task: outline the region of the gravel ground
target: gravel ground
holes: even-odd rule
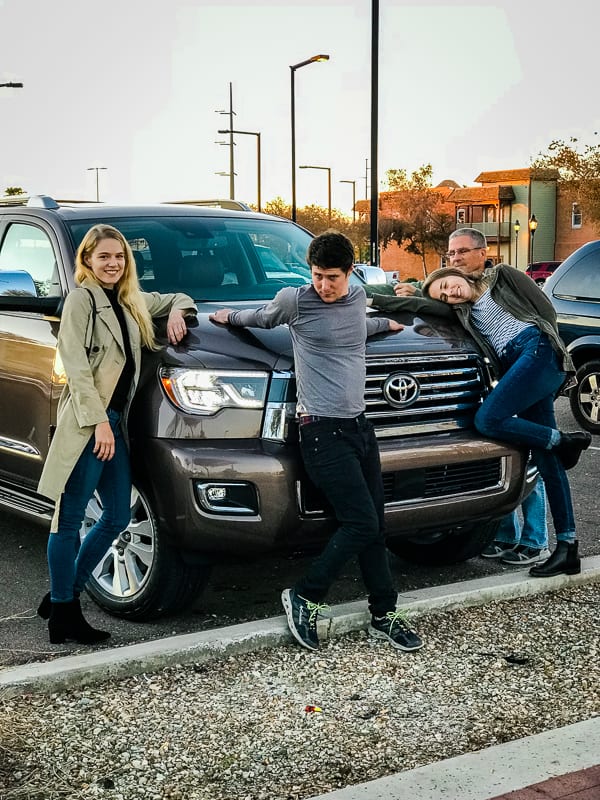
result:
[[[0,797],[4,800],[104,798],[108,800],[299,800],[330,790],[587,719],[600,714],[600,585],[596,584],[533,597],[421,617],[414,623],[427,642],[422,650],[408,655],[359,633],[332,640],[317,655],[293,646],[234,657],[208,665],[175,668],[73,692],[0,701]]]

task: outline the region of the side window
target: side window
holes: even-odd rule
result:
[[[578,229],[582,227],[582,214],[578,203],[572,203],[571,224],[571,229]]]
[[[23,271],[29,273],[35,285],[37,297],[57,296],[61,295],[61,289],[53,246],[46,233],[41,229],[33,225],[22,223],[14,223],[9,228],[0,247],[0,270]]]

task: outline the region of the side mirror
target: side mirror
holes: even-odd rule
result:
[[[0,296],[31,297],[37,297],[37,292],[35,284],[30,274],[24,270],[0,270]]]
[[[52,296],[38,297],[36,286],[30,274],[24,270],[0,270],[0,311],[32,311],[49,315],[56,315],[62,306],[63,300],[62,296]]]

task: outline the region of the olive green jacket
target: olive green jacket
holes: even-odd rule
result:
[[[86,278],[81,286],[69,292],[64,304],[59,331],[56,372],[64,373],[66,382],[58,405],[57,425],[38,486],[39,493],[54,500],[58,500],[75,465],[98,424],[108,420],[106,411],[126,361],[126,356],[120,326],[110,302],[101,287]],[[187,316],[197,314],[196,306],[191,298],[183,294],[141,293],[152,318],[165,317],[174,309],[181,309]],[[139,327],[127,310],[123,308],[125,317],[135,369],[124,420],[139,379],[141,359],[141,341]],[[98,313],[93,321],[91,298],[85,288],[92,290]],[[58,503],[51,530],[56,530]]]

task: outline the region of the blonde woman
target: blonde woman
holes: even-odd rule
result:
[[[58,339],[58,349],[68,381],[59,402],[56,429],[37,491],[57,502],[48,543],[48,558],[51,590],[37,610],[41,617],[48,618],[50,643],[61,643],[68,639],[88,644],[106,640],[111,634],[92,628],[82,616],[79,596],[97,563],[110,544],[129,525],[131,485],[130,464],[122,426],[139,377],[142,347],[157,350],[152,321],[154,317],[167,317],[167,336],[171,344],[178,344],[188,331],[184,317],[197,314],[195,304],[187,295],[140,292],[133,253],[124,236],[112,226],[97,224],[87,232],[77,251],[75,269],[76,288],[66,296]],[[79,547],[79,532],[87,504],[97,489],[104,510]]]

